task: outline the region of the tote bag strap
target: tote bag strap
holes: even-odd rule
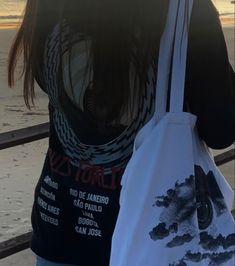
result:
[[[177,14],[179,7],[180,0],[169,0],[169,4],[167,17],[164,30],[161,38],[160,45],[158,60],[157,77],[156,87],[155,112],[153,118],[159,121],[166,111],[167,96],[169,84],[169,80],[171,67],[172,53],[173,50],[174,36],[176,28],[176,24]]]
[[[188,33],[193,4],[193,0],[180,0],[179,13],[178,11],[176,31],[173,52],[173,56],[172,75],[171,82],[170,105],[170,112],[178,113],[183,111],[184,97],[184,93],[185,83],[187,54],[188,40]]]
[[[182,112],[184,99],[184,91],[186,68],[186,64],[188,40],[188,32],[189,26],[193,3],[193,0],[169,0],[168,14],[164,31],[161,39],[159,53],[158,68],[156,88],[155,112],[153,118],[159,121],[166,112],[167,98],[169,87],[171,91],[170,96],[170,112]],[[169,83],[171,79],[171,85]]]

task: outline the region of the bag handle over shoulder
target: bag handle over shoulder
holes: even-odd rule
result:
[[[155,108],[155,112],[153,118],[159,121],[166,111],[167,96],[169,84],[170,71],[171,67],[172,52],[173,50],[174,36],[176,21],[179,0],[169,0],[168,12],[164,30],[161,38],[160,45],[158,60],[157,76],[156,89]]]
[[[170,103],[170,112],[180,112],[183,110],[184,90],[186,67],[186,63],[188,40],[188,31],[190,18],[193,4],[193,0],[170,0],[169,2],[168,13],[164,31],[161,39],[159,52],[158,67],[156,89],[155,112],[153,118],[159,121],[166,112],[167,98],[169,88],[171,88]]]
[[[176,30],[174,46],[173,55],[173,59],[172,74],[171,83],[170,106],[170,112],[178,113],[183,111],[184,97],[185,82],[186,70],[187,55],[188,41],[188,34],[193,4],[193,0],[180,0],[179,12],[178,13]]]
[[[168,92],[170,87],[172,88],[170,98],[170,112],[182,112],[183,108],[184,92],[185,74],[188,37],[189,18],[191,14],[193,0],[169,0],[168,14],[166,19],[165,28],[161,38],[158,61],[158,66],[156,87],[155,110],[153,117],[138,133],[135,139],[133,151],[136,151],[148,134],[149,130],[159,122],[166,112]],[[185,13],[187,14],[186,19],[185,21]]]

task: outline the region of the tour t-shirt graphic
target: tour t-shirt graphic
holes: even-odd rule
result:
[[[137,113],[132,122],[111,136],[107,135],[104,139],[98,138],[99,134],[84,113],[80,100],[84,95],[85,91],[79,91],[81,79],[85,65],[85,56],[82,52],[84,43],[77,44],[75,35],[74,43],[81,52],[72,56],[71,64],[79,67],[72,74],[76,81],[75,85],[77,93],[75,97],[76,102],[73,101],[66,87],[66,75],[62,81],[61,77],[66,71],[66,65],[61,68],[60,59],[60,52],[65,55],[69,44],[67,39],[68,27],[64,22],[55,26],[52,32],[47,39],[44,57],[44,70],[43,77],[49,99],[50,128],[49,147],[42,172],[35,191],[35,199],[32,214],[33,236],[31,246],[32,250],[40,256],[49,260],[74,264],[81,266],[89,265],[108,266],[110,254],[111,240],[119,208],[119,199],[121,178],[126,165],[132,153],[134,139],[137,133],[144,124],[150,120],[154,110],[155,73],[152,68],[148,73],[148,80]],[[59,102],[61,96],[63,104]]]

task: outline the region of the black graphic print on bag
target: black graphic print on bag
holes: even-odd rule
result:
[[[163,208],[160,217],[160,223],[155,226],[149,234],[153,241],[160,241],[163,239],[167,239],[168,241],[166,245],[167,248],[173,248],[181,246],[185,246],[185,254],[180,261],[168,265],[170,266],[179,266],[190,265],[190,262],[199,262],[204,260],[208,260],[210,266],[222,265],[231,259],[235,254],[235,233],[227,235],[216,234],[216,227],[214,229],[213,218],[219,219],[219,216],[228,215],[226,205],[222,194],[218,186],[212,171],[209,171],[206,175],[200,166],[195,165],[195,176],[190,176],[183,182],[175,184],[175,187],[168,190],[165,195],[156,197],[155,207]],[[200,235],[198,241],[199,248],[197,252],[187,249],[187,243],[190,243],[197,235],[198,230],[195,225],[195,216],[200,231]]]

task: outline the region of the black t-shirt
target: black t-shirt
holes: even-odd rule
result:
[[[107,133],[99,132],[89,115],[79,104],[79,97],[73,101],[69,94],[66,81],[66,72],[67,64],[60,64],[60,48],[65,49],[62,53],[66,56],[67,44],[66,40],[67,26],[64,22],[55,26],[48,38],[45,46],[43,75],[49,100],[50,130],[49,147],[43,169],[35,193],[35,200],[32,214],[33,236],[31,246],[32,250],[40,256],[49,260],[73,264],[81,266],[91,265],[104,266],[109,264],[111,240],[119,208],[120,180],[126,165],[132,153],[134,139],[137,133],[144,124],[150,120],[154,110],[154,98],[155,82],[153,69],[148,70],[148,79],[135,116],[125,124],[111,126]],[[78,95],[81,75],[84,57],[81,48],[84,44],[80,43],[72,62],[73,68],[77,70],[75,77],[76,88]],[[58,45],[58,40],[62,36],[62,46]]]

